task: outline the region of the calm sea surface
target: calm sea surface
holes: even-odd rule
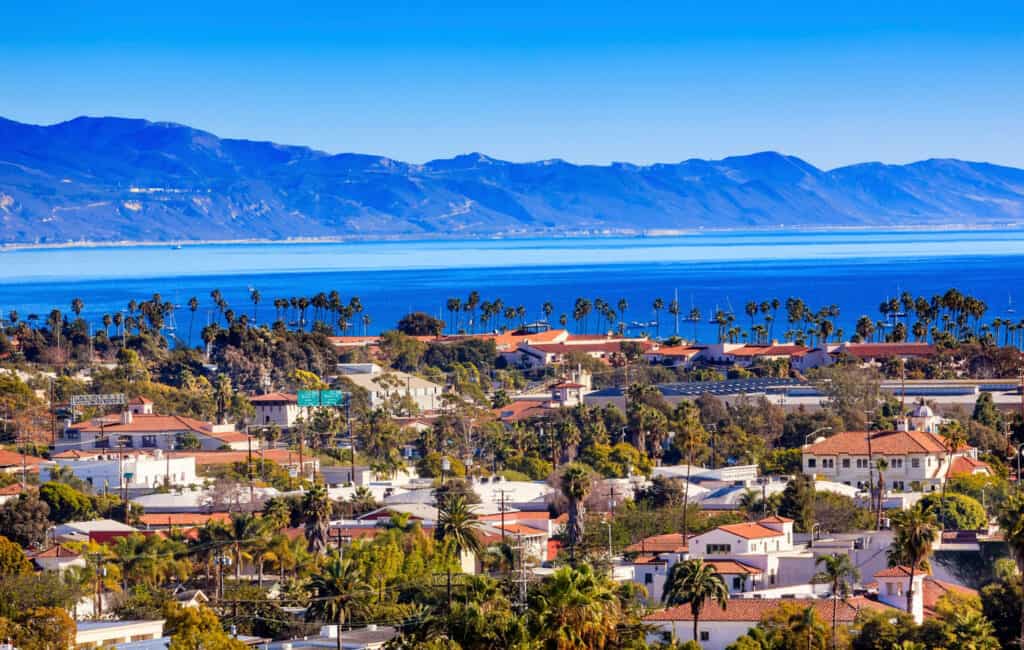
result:
[[[1024,306],[1010,313],[1010,302],[1024,301],[1024,230],[994,231],[775,233],[735,233],[646,238],[367,243],[187,245],[178,251],[170,247],[111,247],[0,251],[0,311],[44,314],[54,307],[67,311],[73,296],[85,300],[84,316],[98,328],[100,315],[122,309],[130,298],[142,300],[157,292],[183,306],[177,315],[178,336],[187,337],[189,314],[184,305],[192,295],[200,299],[196,330],[211,316],[210,290],[219,288],[236,313],[254,314],[248,288],[257,287],[264,297],[255,314],[259,323],[274,319],[273,299],[338,290],[344,299],[358,295],[371,319],[371,333],[390,327],[409,309],[425,310],[446,319],[445,300],[478,290],[485,301],[500,297],[506,305],[525,305],[531,319],[540,318],[543,301],[555,303],[554,321],[563,313],[571,314],[576,297],[602,298],[614,305],[622,297],[629,301],[626,321],[653,321],[652,301],[661,296],[667,305],[676,291],[684,313],[693,305],[704,312],[698,333],[706,340],[715,329],[705,321],[716,307],[735,310],[738,325],[750,325],[742,310],[746,301],[800,296],[814,308],[835,303],[843,310],[838,324],[849,333],[861,313],[879,319],[878,303],[903,291],[931,296],[952,286],[988,301],[991,315],[1024,319]],[[672,333],[671,317],[663,311],[661,332]],[[693,335],[693,324],[681,323],[681,334]]]

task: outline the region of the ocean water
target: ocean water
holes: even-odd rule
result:
[[[553,322],[564,312],[575,330],[571,315],[576,297],[603,298],[614,306],[621,297],[629,301],[626,322],[655,320],[652,302],[659,296],[667,303],[677,294],[684,314],[694,305],[704,313],[696,335],[707,341],[716,329],[706,321],[716,308],[733,310],[741,327],[751,324],[743,309],[745,302],[802,297],[813,309],[835,303],[842,311],[837,324],[849,334],[861,313],[879,319],[878,303],[903,291],[929,296],[953,287],[987,301],[990,316],[1024,320],[1024,310],[1010,310],[1024,273],[1024,231],[1019,230],[721,233],[658,238],[636,238],[279,244],[240,244],[74,248],[0,251],[0,313],[16,308],[22,318],[57,307],[67,312],[73,296],[85,301],[84,317],[99,328],[101,315],[124,309],[128,299],[144,300],[156,292],[182,306],[177,313],[178,335],[186,338],[190,316],[185,304],[192,295],[200,299],[194,335],[215,314],[209,291],[219,289],[236,313],[245,313],[263,323],[274,319],[273,299],[337,290],[344,300],[358,295],[371,320],[370,333],[388,329],[408,310],[423,310],[447,320],[446,299],[478,291],[482,300],[502,299],[506,306],[525,306],[530,320],[539,319],[544,301],[554,303]],[[671,315],[661,312],[661,334],[675,330]],[[249,288],[258,288],[264,299],[254,313]],[[680,334],[693,336],[694,323],[680,322]],[[774,332],[779,339],[785,326],[782,312]],[[587,330],[597,331],[597,317],[591,314]]]

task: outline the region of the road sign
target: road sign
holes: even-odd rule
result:
[[[97,394],[75,395],[70,398],[70,403],[72,407],[92,406],[111,406],[122,405],[126,403],[126,399],[123,393],[115,394]]]
[[[338,406],[344,404],[346,393],[339,390],[300,390],[297,394],[297,402],[299,407]]]

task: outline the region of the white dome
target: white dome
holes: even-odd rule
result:
[[[921,404],[914,409],[912,413],[912,417],[921,418],[933,417],[934,413],[931,408],[926,405]]]

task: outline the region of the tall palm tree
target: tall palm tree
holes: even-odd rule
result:
[[[815,562],[816,566],[823,565],[823,569],[812,577],[812,583],[829,584],[833,603],[832,614],[832,649],[837,650],[837,611],[838,601],[849,596],[851,589],[851,581],[859,580],[859,571],[851,562],[849,555],[841,553],[824,556],[819,556]]]
[[[939,532],[939,525],[932,510],[919,505],[893,515],[894,528],[895,534],[887,554],[889,566],[907,566],[910,572],[908,588],[906,594],[907,611],[912,612],[914,577],[917,570],[926,570],[929,565],[928,559],[932,552],[934,541]]]
[[[677,405],[673,412],[674,423],[678,428],[678,433],[682,438],[687,455],[687,473],[684,486],[682,521],[682,532],[684,544],[687,538],[688,530],[688,494],[691,476],[691,469],[694,461],[693,457],[694,447],[696,443],[702,440],[705,432],[700,421],[700,412],[693,402],[684,400]]]
[[[960,450],[967,442],[966,435],[958,421],[953,420],[941,426],[940,431],[947,454],[947,459],[945,469],[945,475],[940,477],[942,481],[940,526],[945,530],[946,510],[946,491],[951,468],[953,454]]]
[[[664,299],[658,297],[653,300],[652,307],[656,316],[656,338],[660,338],[660,313],[664,306]]]
[[[464,552],[469,552],[477,557],[483,549],[479,536],[481,524],[464,497],[459,494],[446,499],[439,505],[438,520],[435,530],[436,539],[447,543],[456,560],[460,559]],[[452,578],[451,561],[446,563],[447,569],[447,604],[450,611],[452,598]]]
[[[305,534],[308,549],[311,553],[322,554],[327,546],[327,537],[330,514],[330,505],[326,489],[322,484],[315,484],[305,494],[303,500],[303,515],[305,523]]]
[[[575,564],[575,553],[577,544],[583,539],[583,528],[584,501],[591,488],[591,472],[584,464],[572,463],[565,466],[560,479],[560,489],[568,501],[568,519],[566,531],[570,552],[571,561]]]
[[[673,565],[666,580],[663,596],[663,601],[668,605],[689,604],[693,619],[693,641],[699,640],[699,617],[707,601],[714,601],[725,610],[728,604],[728,590],[722,579],[715,571],[714,567],[700,559],[692,559],[679,562]]]
[[[254,288],[250,290],[250,298],[253,304],[253,322],[256,323],[256,315],[258,306],[262,299],[261,293],[258,289]]]
[[[351,558],[343,558],[337,554],[333,554],[320,573],[311,576],[309,587],[314,596],[307,610],[307,618],[313,620],[331,621],[337,625],[336,648],[342,650],[342,627],[346,621],[365,610],[366,604],[365,600],[372,594],[371,588]]]
[[[1004,502],[997,516],[999,526],[1007,545],[1011,557],[1016,564],[1019,573],[1024,573],[1024,495],[1018,490],[1011,494]],[[1020,631],[1021,647],[1024,648],[1024,605],[1022,605],[1020,616]]]

